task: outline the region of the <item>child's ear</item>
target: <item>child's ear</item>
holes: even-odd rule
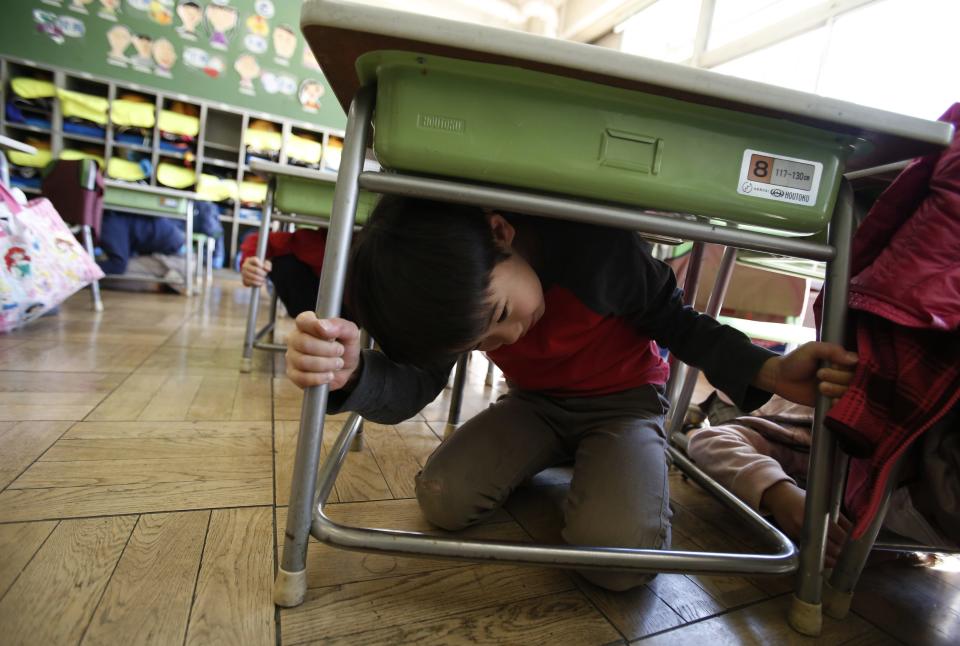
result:
[[[486,215],[486,218],[495,242],[499,245],[509,250],[512,246],[513,241],[516,233],[515,229],[501,214],[493,212]]]

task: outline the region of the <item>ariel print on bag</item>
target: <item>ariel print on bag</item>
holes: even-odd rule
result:
[[[30,277],[31,272],[30,257],[23,247],[10,247],[5,255],[4,259],[7,270],[12,274],[22,279]]]

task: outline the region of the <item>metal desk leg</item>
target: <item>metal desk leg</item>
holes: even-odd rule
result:
[[[469,353],[464,353],[459,356],[456,364],[453,388],[451,392],[451,398],[447,422],[445,427],[444,436],[447,437],[453,433],[460,421],[460,417],[467,370],[467,364],[469,357]]]
[[[194,218],[193,201],[188,199],[186,202],[186,238],[187,242],[186,247],[185,267],[184,276],[184,284],[185,294],[189,296],[195,292],[193,269],[194,256],[193,249],[193,222]]]
[[[250,287],[250,298],[248,308],[248,313],[242,357],[240,371],[248,374],[252,368],[253,345],[256,337],[256,325],[259,307],[260,287]],[[275,180],[270,181],[262,212],[261,224],[257,244],[257,257],[262,263],[265,258],[268,240],[270,223],[274,199]]]
[[[82,225],[81,229],[84,247],[92,260],[94,257],[94,251],[92,231],[90,225]],[[100,292],[99,279],[91,282],[90,286],[91,292],[93,310],[97,312],[103,311],[103,306]]]
[[[328,385],[307,388],[304,397],[291,488],[282,558],[274,588],[274,601],[278,606],[291,607],[302,603],[306,590],[306,556],[314,506],[324,418],[327,405]],[[334,318],[340,314],[350,244],[359,195],[359,177],[366,152],[375,97],[375,86],[368,86],[360,90],[352,102],[349,112],[338,179],[336,185],[317,304],[317,317]]]
[[[699,286],[700,277],[702,273],[702,264],[705,247],[703,242],[695,242],[692,247],[687,270],[683,286],[683,304],[694,306]],[[686,366],[671,354],[669,358],[670,374],[666,388],[668,401],[677,401],[681,384],[683,383],[686,372]]]
[[[683,424],[699,373],[697,369],[685,366],[682,382],[677,391],[676,398],[671,400],[667,429],[669,438],[682,431]],[[707,306],[705,313],[709,316],[716,318],[720,311],[730,282],[735,265],[737,249],[733,247],[725,247],[721,262]]]
[[[830,481],[835,469],[836,440],[823,423],[831,402],[830,398],[819,394],[816,403],[809,463],[804,522],[800,539],[800,558],[796,590],[788,616],[791,626],[800,633],[813,636],[819,635],[822,627],[821,602],[822,571],[831,493],[831,487],[839,484]],[[843,344],[846,319],[853,201],[852,191],[847,180],[843,180],[829,228],[830,243],[836,250],[835,259],[828,261],[824,288],[826,295],[821,334],[821,340]]]
[[[829,580],[825,585],[823,592],[823,609],[829,616],[839,619],[845,618],[849,612],[854,590],[881,528],[887,512],[892,494],[896,488],[901,468],[906,458],[905,455],[900,457],[889,475],[881,504],[872,522],[864,534],[859,539],[848,539],[842,550]]]

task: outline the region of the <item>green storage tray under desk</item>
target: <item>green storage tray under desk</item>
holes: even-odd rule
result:
[[[187,197],[175,195],[173,191],[151,187],[139,188],[135,187],[127,188],[110,185],[105,188],[104,197],[104,208],[133,212],[143,212],[155,215],[185,218],[191,200]]]
[[[519,68],[403,52],[375,51],[356,59],[361,83],[377,82],[374,146],[379,162],[387,168],[535,189],[665,210],[686,212],[749,226],[806,236],[823,230],[831,216],[846,158],[852,153],[856,138],[784,120],[754,115]]]
[[[329,219],[332,208],[335,183],[317,179],[308,179],[289,175],[275,174],[276,185],[274,197],[274,208],[285,214],[308,216]],[[356,218],[357,225],[365,223],[379,198],[376,194],[361,190],[358,202]]]

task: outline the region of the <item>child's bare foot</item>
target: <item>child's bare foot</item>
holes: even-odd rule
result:
[[[773,485],[766,490],[761,499],[761,507],[773,515],[777,523],[783,532],[793,540],[799,540],[804,518],[805,491],[791,482],[784,480]],[[825,559],[827,567],[832,567],[835,563],[844,544],[850,527],[849,521],[841,515],[838,523],[829,522]]]

